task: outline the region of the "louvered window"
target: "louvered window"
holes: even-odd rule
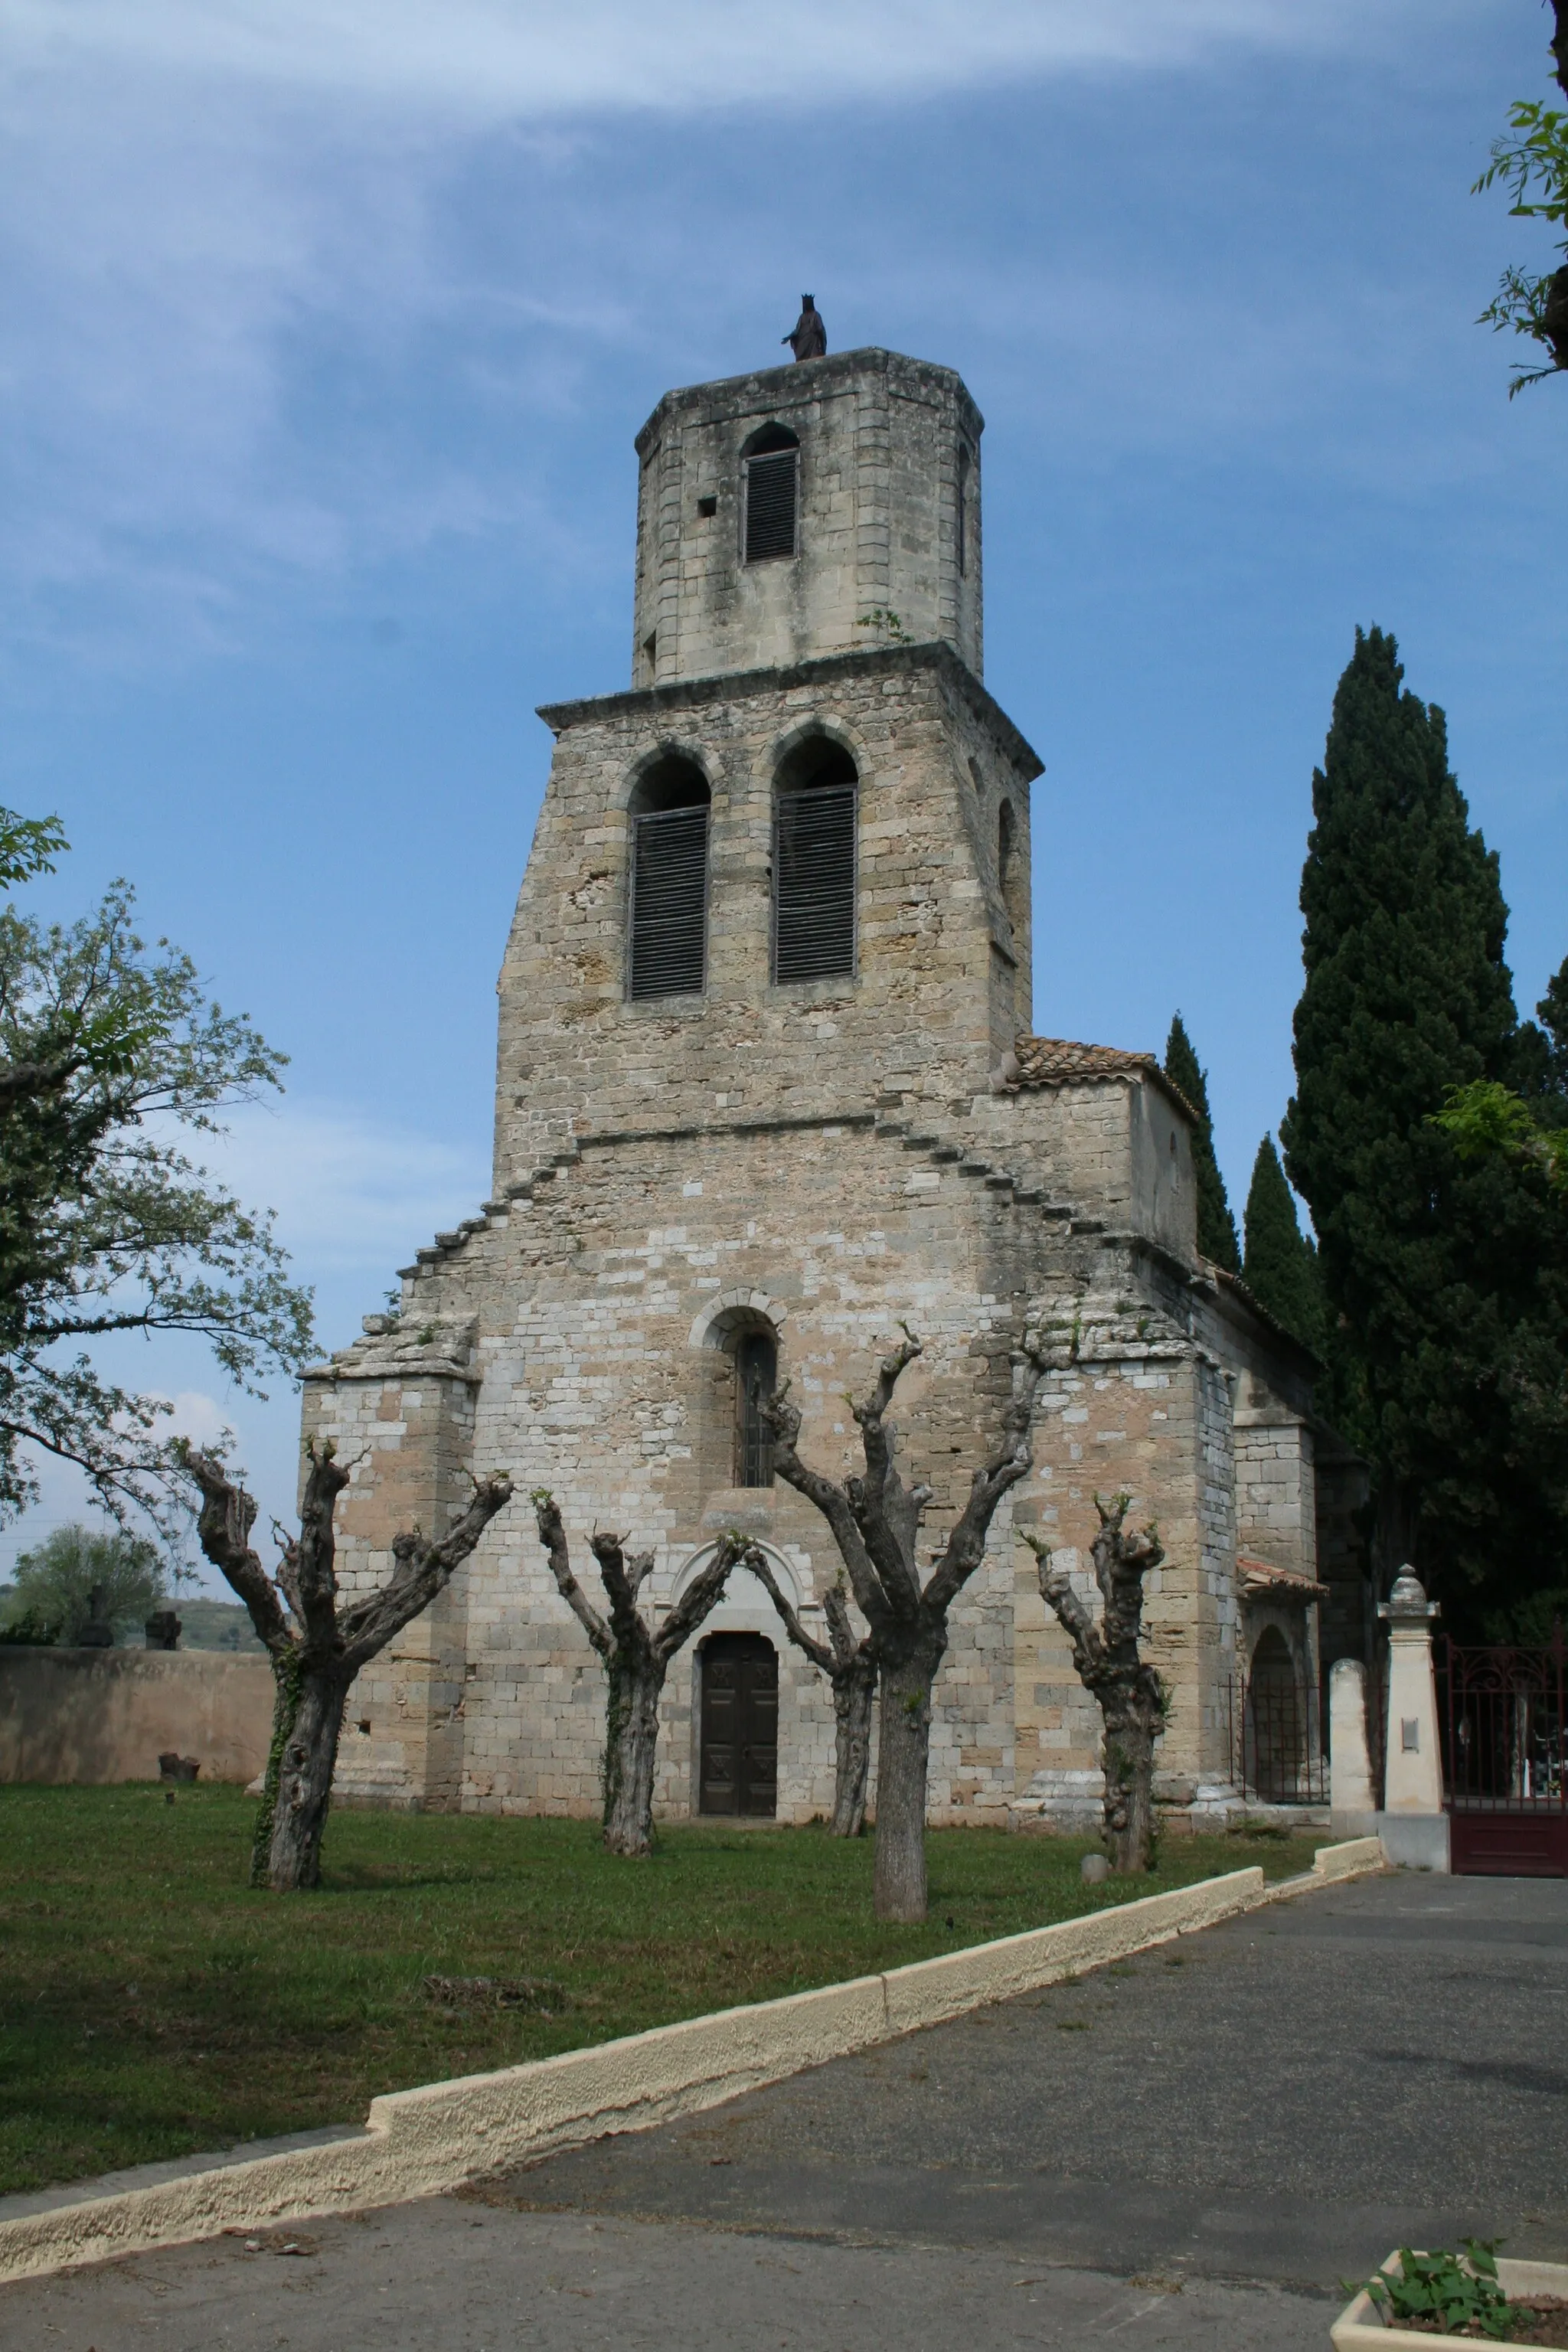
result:
[[[781,984],[855,971],[858,784],[836,781],[779,793],[775,814],[773,978]]]
[[[794,556],[796,551],[799,446],[794,436],[783,426],[770,425],[758,434],[746,454],[745,561],[749,563],[770,559]]]
[[[709,812],[707,805],[687,805],[636,815],[634,822],[630,919],[629,996],[637,999],[701,992],[705,982],[706,918]]]

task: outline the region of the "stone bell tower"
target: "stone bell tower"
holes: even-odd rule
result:
[[[632,691],[542,709],[558,747],[502,974],[495,1189],[500,1198],[573,1139],[662,1120],[847,1114],[910,1088],[958,1098],[983,1089],[1029,1020],[1029,786],[1041,763],[983,687],[979,411],[952,371],[873,347],[667,394],[641,431]]]
[[[891,641],[950,644],[977,679],[983,673],[980,476],[981,416],[962,381],[952,371],[874,347],[667,394],[637,437],[640,466],[633,676],[637,687],[796,662]]]

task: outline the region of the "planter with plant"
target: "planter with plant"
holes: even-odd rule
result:
[[[1330,2333],[1337,2352],[1373,2352],[1390,2332],[1460,2337],[1468,2340],[1529,2346],[1568,2347],[1568,2265],[1497,2260],[1494,2242],[1466,2239],[1459,2252],[1402,2248],[1392,2253],[1378,2274],[1362,2285]]]

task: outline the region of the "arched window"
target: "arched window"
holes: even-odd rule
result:
[[[793,556],[796,553],[799,448],[798,438],[784,426],[774,424],[763,427],[749,442],[744,452],[744,556],[746,563]]]
[[[956,496],[956,558],[958,573],[962,577],[966,573],[966,551],[970,457],[968,447],[961,443],[958,450]]]
[[[999,885],[1006,916],[1016,938],[1022,934],[1027,902],[1027,875],[1025,862],[1019,854],[1017,820],[1011,802],[1004,800],[998,813],[997,845],[997,869]]]
[[[825,738],[812,738],[787,759],[776,781],[773,837],[773,980],[784,983],[856,971],[858,771],[849,752]]]
[[[762,1405],[773,1393],[777,1373],[776,1342],[771,1332],[748,1330],[742,1333],[734,1352],[736,1413],[734,1485],[741,1488],[769,1488],[773,1483],[773,1434],[763,1416]]]
[[[705,982],[708,853],[710,792],[706,779],[693,761],[670,754],[640,779],[629,806],[630,828],[627,995],[635,1000],[702,992]]]

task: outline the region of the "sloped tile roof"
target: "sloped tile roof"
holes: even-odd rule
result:
[[[1173,1100],[1195,1127],[1197,1112],[1164,1073],[1153,1053],[1135,1052],[1085,1043],[1021,1034],[1016,1039],[1015,1053],[1018,1067],[1016,1083],[1021,1086],[1053,1086],[1117,1076],[1136,1078],[1155,1085]]]
[[[1289,1570],[1238,1550],[1237,1564],[1244,1596],[1301,1604],[1329,1597],[1329,1587],[1297,1570]]]

